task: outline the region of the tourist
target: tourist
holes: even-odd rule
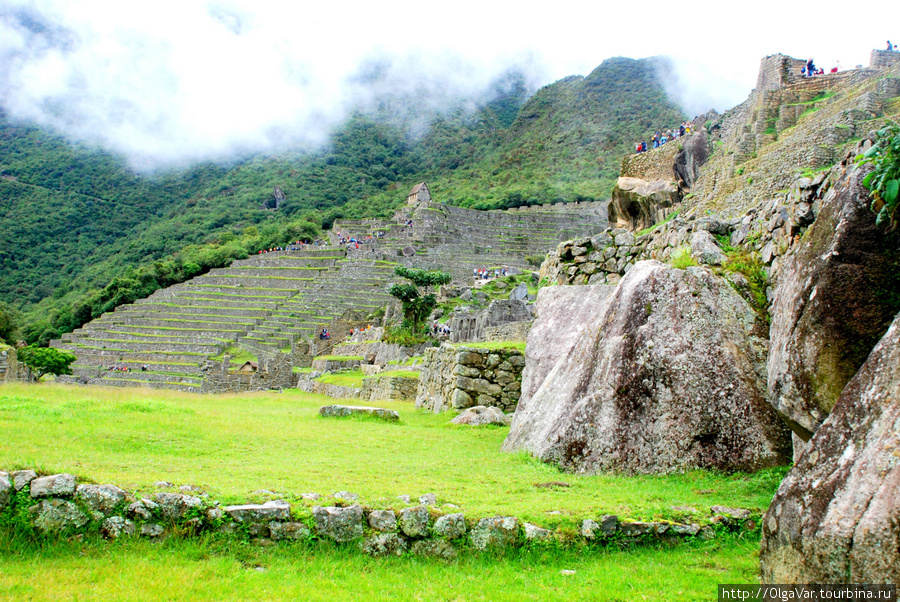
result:
[[[889,39],[887,42],[887,51],[889,52],[893,50],[894,48],[894,47],[890,41]]]

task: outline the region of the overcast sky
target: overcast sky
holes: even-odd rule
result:
[[[470,1],[297,2],[258,0],[0,0],[0,104],[11,117],[51,125],[75,139],[96,142],[128,155],[137,168],[179,165],[194,160],[223,160],[239,152],[277,150],[288,145],[321,143],[351,109],[362,105],[377,92],[359,74],[379,64],[382,88],[415,86],[417,102],[435,108],[453,94],[479,98],[496,77],[512,67],[522,67],[536,87],[570,75],[586,75],[607,57],[668,55],[675,59],[679,102],[692,115],[714,108],[721,112],[744,100],[755,84],[760,58],[778,52],[809,59],[829,70],[838,60],[843,68],[868,64],[870,49],[884,48],[887,38],[900,43],[900,2],[875,0],[850,9],[768,0],[742,3],[646,1],[614,3],[559,0],[543,3]]]

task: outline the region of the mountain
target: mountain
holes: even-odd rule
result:
[[[341,217],[389,216],[404,200],[407,189],[426,179],[437,201],[481,209],[608,197],[617,175],[619,160],[641,136],[683,120],[683,114],[665,94],[655,72],[665,66],[661,59],[608,59],[587,77],[571,76],[530,94],[521,75],[512,72],[496,83],[493,99],[474,108],[468,99],[454,99],[451,108],[412,111],[409,97],[387,95],[367,112],[353,115],[319,152],[291,148],[277,154],[244,157],[225,165],[201,164],[179,171],[150,174],[135,173],[122,158],[102,149],[70,142],[56,133],[0,117],[0,298],[24,311],[27,323],[43,325],[26,333],[31,341],[47,330],[43,339],[74,328],[87,318],[202,271],[228,264],[232,259],[315,231]],[[278,185],[286,198],[277,211],[266,209]]]

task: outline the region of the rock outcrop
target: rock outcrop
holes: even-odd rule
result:
[[[783,481],[764,518],[761,562],[763,583],[900,583],[900,475],[898,452],[900,448],[900,318],[898,314],[887,333],[872,351],[867,361],[844,389],[831,413],[812,438],[807,449]]]
[[[548,375],[572,349],[583,336],[588,326],[597,323],[598,317],[603,308],[603,303],[616,287],[609,285],[589,285],[585,286],[549,286],[539,290],[536,302],[537,317],[528,335],[525,354],[525,367],[523,371],[520,403],[527,403],[537,391]]]
[[[710,151],[710,145],[705,128],[700,128],[696,133],[681,139],[682,148],[674,158],[674,172],[682,189],[689,189],[699,175],[699,169],[709,159]]]
[[[619,227],[635,230],[642,230],[664,220],[673,207],[681,202],[682,196],[676,182],[667,180],[647,181],[639,178],[619,177],[612,193],[612,198],[608,210],[609,222]]]
[[[675,269],[654,261],[637,263],[607,300],[596,321],[586,328],[568,354],[559,361],[533,396],[517,408],[504,451],[526,450],[566,470],[590,473],[613,470],[635,473],[663,473],[698,468],[725,470],[752,470],[788,462],[790,457],[789,432],[765,398],[765,342],[755,335],[756,316],[747,303],[723,280],[704,268]]]
[[[799,437],[806,441],[825,419],[847,383],[867,358],[870,351],[887,329],[894,315],[900,308],[900,251],[875,225],[875,216],[869,209],[869,192],[861,185],[866,170],[851,168],[843,172],[822,201],[816,220],[810,227],[796,253],[788,258],[779,276],[772,309],[771,342],[768,369],[768,385],[772,404]]]

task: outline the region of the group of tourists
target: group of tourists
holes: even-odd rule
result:
[[[685,136],[691,132],[692,122],[688,121],[684,121],[679,126],[661,131],[656,131],[651,138],[651,144],[650,148],[644,139],[636,144],[636,153],[648,152],[649,148],[655,149],[675,139]]]
[[[357,328],[351,328],[349,332],[349,334],[351,337],[356,334],[360,334],[361,333],[366,332],[372,329],[372,325],[368,324],[365,328],[361,327]]]
[[[127,366],[122,366],[112,365],[107,368],[107,372],[123,372],[128,373],[132,372],[131,368]],[[146,372],[148,368],[145,364],[141,368],[141,372]],[[103,366],[101,364],[100,369],[102,370]]]
[[[490,280],[491,278],[504,277],[508,274],[508,268],[504,267],[505,268],[498,268],[493,270],[482,268],[481,269],[475,268],[473,270],[473,276],[475,280]]]
[[[892,44],[889,39],[887,42],[887,51],[892,52],[897,52],[899,50],[897,44]]]
[[[449,336],[451,332],[450,326],[446,324],[441,324],[435,320],[432,327],[432,334],[435,336],[441,335],[445,335]]]
[[[258,254],[265,254],[270,252],[283,251],[299,251],[304,250],[312,246],[318,246],[320,241],[315,241],[312,243],[306,243],[299,241],[289,243],[285,246],[277,246],[267,249],[258,250]]]
[[[319,337],[320,340],[327,340],[331,338],[330,333],[329,333],[327,328],[323,327]]]

